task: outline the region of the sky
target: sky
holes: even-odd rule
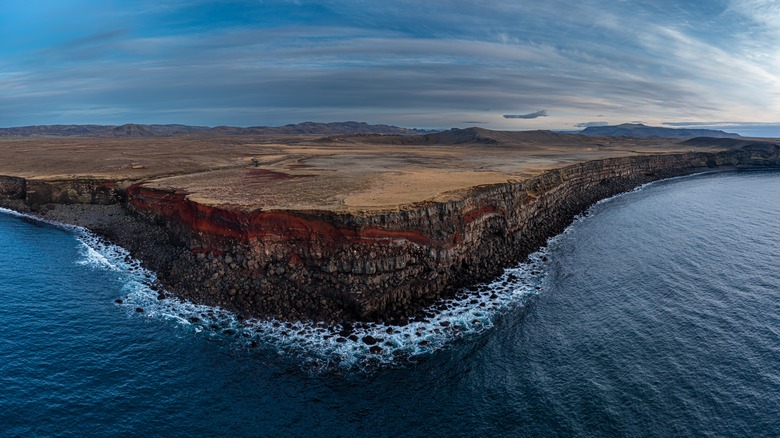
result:
[[[0,0],[0,126],[65,124],[179,123],[194,125],[273,126],[306,121],[328,122],[352,120],[428,129],[475,126],[511,130],[541,129],[576,130],[586,126],[638,122],[659,126],[692,126],[713,127],[747,135],[780,137],[780,0],[582,0],[432,1],[410,0],[253,1],[211,0]]]

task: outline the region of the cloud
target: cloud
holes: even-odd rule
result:
[[[609,62],[596,62],[590,57],[539,44],[514,44],[456,39],[411,39],[386,30],[367,31],[359,28],[289,26],[271,29],[233,29],[208,32],[194,37],[183,35],[136,37],[131,33],[103,33],[87,39],[88,43],[105,38],[124,55],[99,64],[82,62],[50,65],[47,58],[31,65],[15,79],[16,92],[3,95],[17,105],[5,105],[9,118],[48,111],[60,117],[78,113],[83,106],[125,108],[125,120],[174,112],[184,115],[190,107],[194,123],[255,124],[259,120],[204,120],[210,107],[216,119],[236,108],[235,117],[276,108],[281,110],[270,123],[290,122],[289,115],[316,110],[327,116],[333,110],[365,114],[367,109],[390,115],[434,112],[446,120],[448,114],[487,108],[500,109],[518,105],[552,105],[572,111],[623,113],[629,107],[661,112],[668,108],[719,107],[705,95],[673,81],[652,81],[628,70],[613,69]],[[548,116],[544,110],[535,113],[504,116],[510,118],[532,119]],[[513,75],[505,75],[506,68],[512,68]],[[632,65],[643,61],[630,59]]]
[[[116,40],[127,34],[127,29],[112,29],[95,33],[67,42],[61,44],[57,46],[47,49],[47,51],[58,51],[72,49],[76,49],[97,44],[103,43],[107,41]]]
[[[731,122],[718,121],[714,122],[663,122],[662,125],[673,126],[679,126],[683,127],[694,126],[720,126],[724,127],[733,126],[775,126],[780,125],[780,122]]]
[[[508,114],[502,116],[506,119],[533,119],[541,117],[546,117],[548,115],[546,110],[540,110],[535,112],[527,114],[516,115],[512,115]]]
[[[592,127],[607,126],[610,124],[607,122],[584,122],[582,123],[578,123],[573,126],[583,128]]]
[[[483,121],[463,121],[462,124],[468,124],[472,125],[475,124],[489,124],[489,122]]]
[[[744,16],[754,22],[768,27],[776,31],[780,31],[780,4],[775,0],[732,0],[729,6],[729,10]]]
[[[11,125],[66,122],[116,123],[130,121],[244,125],[292,123],[304,119],[326,120],[376,117],[375,122],[398,124],[409,121],[437,126],[457,126],[463,119],[481,119],[487,114],[507,114],[490,123],[499,129],[517,126],[511,119],[537,119],[528,126],[563,128],[596,113],[608,120],[643,119],[655,124],[662,120],[725,120],[743,118],[766,122],[780,112],[780,64],[775,35],[764,31],[776,22],[776,0],[734,0],[726,10],[721,2],[682,2],[662,10],[645,2],[621,2],[548,0],[543,2],[441,0],[433,3],[399,0],[370,4],[355,0],[332,2],[291,1],[141,0],[130,5],[116,1],[79,0],[79,7],[43,10],[37,21],[28,19],[22,7],[6,9],[0,16],[0,37],[16,44],[0,47],[0,120]],[[508,114],[519,108],[554,108],[551,117],[544,111],[518,115]]]

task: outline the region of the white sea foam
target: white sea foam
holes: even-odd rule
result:
[[[120,269],[109,261],[108,259],[92,247],[82,241],[82,254],[84,258],[78,262],[79,264],[105,267],[108,269],[115,271],[119,271]]]
[[[87,231],[85,228],[73,225],[63,223],[42,218],[28,214],[5,208],[0,207],[0,214],[4,214],[41,223],[43,223],[53,227],[68,231],[74,232]]]
[[[201,305],[169,296],[163,298],[151,286],[155,279],[154,273],[147,271],[122,248],[108,243],[83,228],[76,231],[77,239],[91,250],[83,253],[83,263],[98,269],[109,269],[123,272],[128,277],[121,293],[121,304],[130,316],[166,319],[194,332],[231,343],[236,348],[251,350],[256,348],[271,351],[297,361],[310,370],[357,369],[366,366],[401,365],[446,347],[454,340],[481,334],[494,326],[497,316],[521,304],[525,298],[535,295],[543,288],[545,249],[531,255],[529,262],[506,270],[500,277],[491,282],[477,285],[453,298],[441,301],[423,312],[427,316],[414,319],[404,326],[378,323],[357,323],[350,327],[307,322],[286,322],[274,320],[240,320],[232,313],[221,308]]]

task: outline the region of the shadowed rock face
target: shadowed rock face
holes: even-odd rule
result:
[[[0,176],[0,199],[17,200],[24,200],[26,196],[26,187],[27,181],[23,178],[4,176]]]
[[[126,234],[120,227],[99,230],[124,246],[159,274],[162,284],[174,294],[200,302],[223,306],[247,317],[253,316],[334,321],[402,318],[438,298],[469,284],[495,277],[505,267],[518,262],[568,225],[574,216],[598,200],[654,180],[725,166],[780,166],[777,145],[767,142],[718,153],[692,153],[603,159],[574,164],[521,181],[473,188],[457,199],[444,202],[423,202],[392,210],[359,215],[315,210],[269,210],[247,211],[201,204],[190,200],[185,191],[103,181],[76,180],[43,182],[10,177],[0,177],[0,197],[21,200],[34,207],[49,203],[122,204],[134,219]]]
[[[122,184],[111,180],[76,179],[48,181],[28,180],[23,178],[7,176],[0,176],[0,199],[7,200],[23,200],[29,206],[39,206],[47,204],[85,204],[110,205],[123,202],[125,198],[125,192],[118,187]]]

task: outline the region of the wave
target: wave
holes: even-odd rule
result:
[[[168,295],[154,288],[156,276],[147,270],[124,249],[112,244],[81,228],[75,237],[89,250],[83,251],[81,263],[96,268],[123,272],[127,277],[117,304],[127,309],[128,316],[166,319],[202,335],[228,342],[235,348],[250,350],[259,349],[285,356],[298,362],[306,369],[312,371],[346,370],[403,365],[446,347],[455,340],[481,334],[494,326],[497,316],[521,304],[525,298],[538,294],[542,289],[544,277],[544,264],[548,257],[545,249],[532,254],[529,262],[507,270],[496,280],[471,287],[452,298],[443,300],[424,310],[421,316],[404,325],[395,325],[383,323],[328,324],[312,322],[291,322],[268,319],[241,320],[233,313],[222,308],[197,304]]]

